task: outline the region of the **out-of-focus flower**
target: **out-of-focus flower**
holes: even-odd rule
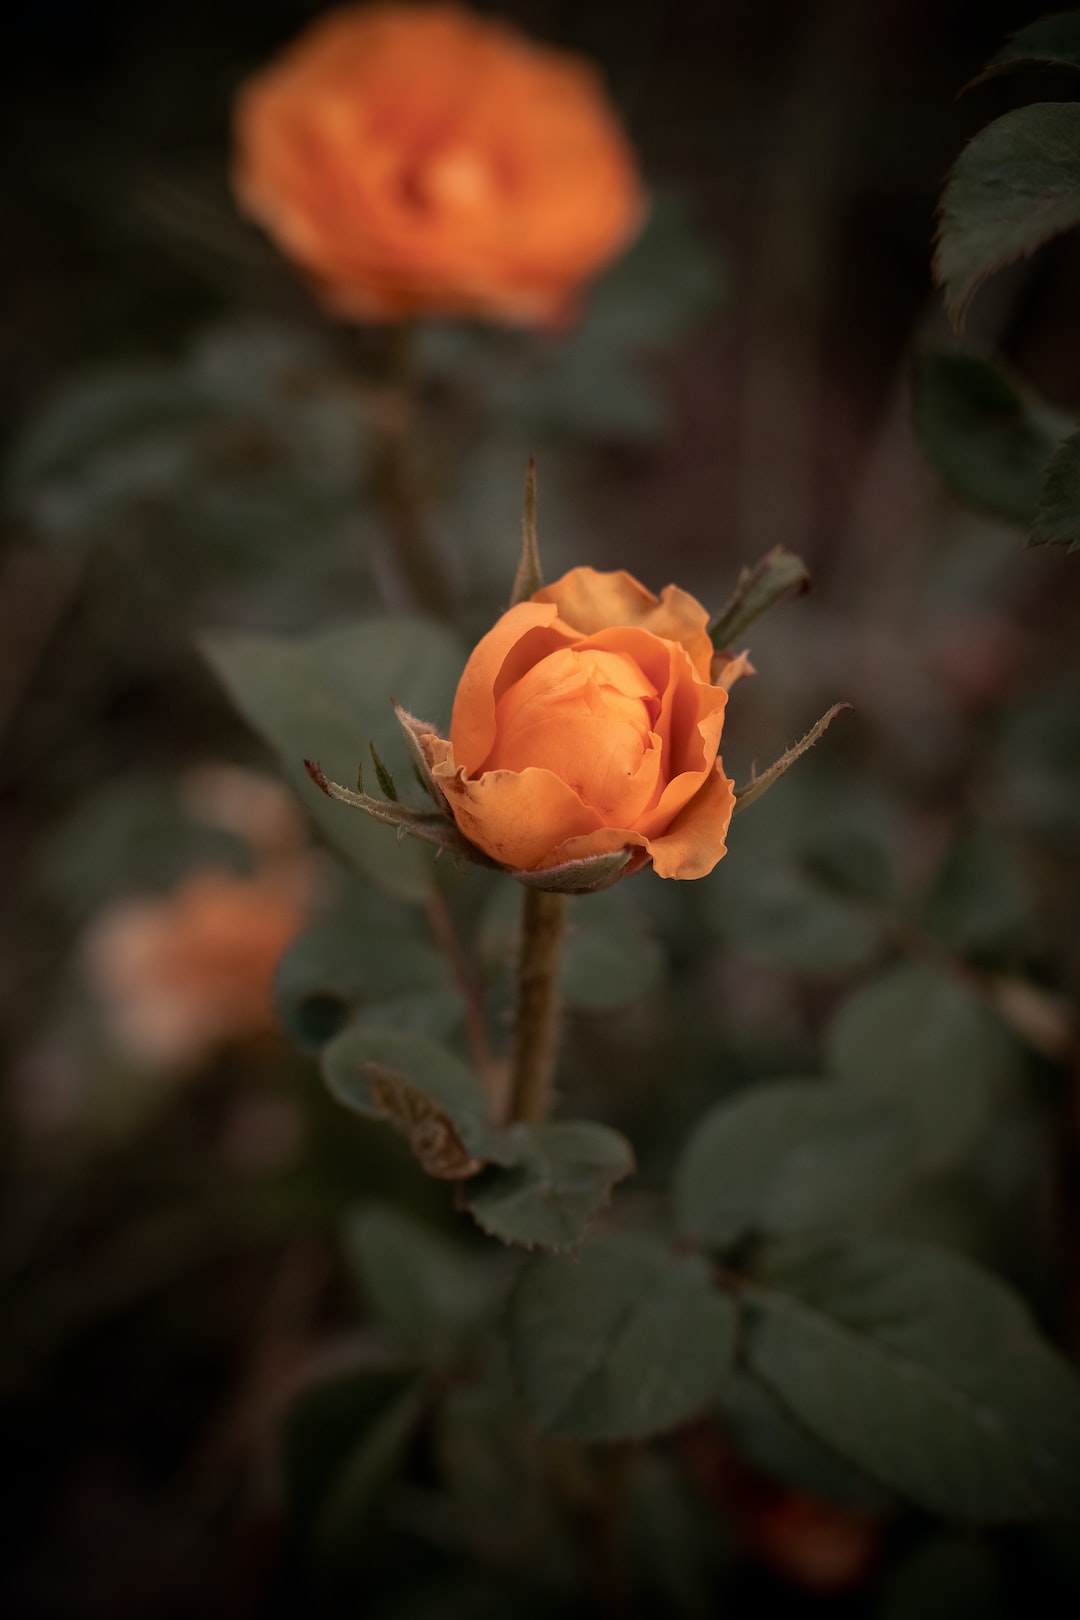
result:
[[[708,613],[692,596],[671,585],[657,598],[627,573],[577,568],[505,613],[471,654],[456,694],[449,739],[417,730],[434,785],[443,795],[462,835],[499,864],[531,874],[630,849],[631,869],[650,860],[660,877],[690,879],[706,875],[726,852],[725,840],[734,804],[733,784],[724,774],[718,751],[729,687],[750,668],[745,656],[717,659],[708,632]]]
[[[278,781],[232,765],[208,764],[189,769],[179,781],[179,799],[191,820],[226,830],[247,845],[255,869],[252,876],[242,876],[210,866],[194,870],[167,894],[119,899],[95,918],[81,944],[84,970],[103,1007],[108,1033],[132,1058],[155,1067],[180,1069],[194,1066],[222,1042],[260,1035],[273,1029],[272,982],[276,965],[287,945],[306,927],[327,880],[320,856],[309,846],[307,827],[296,800]]]
[[[110,1031],[119,1044],[138,1060],[160,1067],[185,1067],[195,1063],[220,1043],[273,1030],[272,979],[280,955],[307,923],[307,910],[293,889],[264,876],[242,878],[212,869],[194,872],[167,896],[120,901],[96,921],[83,944],[86,970],[103,1003]]]
[[[180,781],[180,798],[185,811],[195,821],[220,828],[241,838],[250,848],[262,866],[290,858],[302,851],[308,857],[308,826],[298,802],[283,784],[261,774],[228,763],[197,765],[186,771]]]
[[[635,162],[593,69],[569,54],[532,44],[507,25],[452,5],[383,4],[331,11],[242,89],[237,101],[234,187],[241,206],[309,276],[330,308],[349,317],[396,319],[418,314],[462,314],[529,324],[559,323],[571,313],[580,287],[633,239],[646,209]]]
[[[738,1518],[744,1544],[756,1559],[792,1584],[822,1595],[854,1590],[866,1583],[880,1552],[883,1530],[878,1520],[799,1492],[777,1489],[748,1504]]]
[[[881,1555],[887,1522],[880,1510],[842,1505],[777,1482],[755,1469],[734,1451],[717,1425],[704,1422],[685,1432],[680,1447],[692,1474],[749,1557],[792,1585],[822,1596],[854,1591],[867,1583]]]

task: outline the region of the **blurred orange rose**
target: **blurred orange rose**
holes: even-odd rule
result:
[[[573,860],[636,847],[661,877],[689,879],[705,876],[726,852],[725,839],[734,804],[733,784],[724,774],[718,751],[729,686],[750,667],[745,656],[723,662],[713,683],[714,650],[707,631],[708,613],[693,597],[671,585],[658,598],[625,572],[603,573],[582,566],[508,611],[473,650],[456,693],[449,741],[426,731],[418,736],[432,773],[462,833],[493,859],[511,868],[538,872]]]
[[[533,324],[556,323],[572,311],[576,290],[634,237],[645,213],[635,162],[592,68],[570,55],[531,44],[507,25],[450,5],[384,5],[331,11],[242,89],[237,102],[234,184],[240,205],[314,281],[327,303],[342,315],[394,319],[417,313],[469,314]]]
[[[285,949],[308,922],[309,907],[294,886],[266,876],[243,878],[215,870],[195,871],[167,896],[119,901],[98,919],[83,946],[87,971],[103,1003],[112,1033],[122,1047],[138,1060],[163,1067],[180,1067],[197,1062],[222,1041],[269,1032],[275,1025],[271,993],[274,970]]]

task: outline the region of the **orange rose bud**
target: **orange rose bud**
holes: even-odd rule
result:
[[[310,277],[331,309],[350,318],[399,319],[418,314],[458,314],[540,325],[560,322],[572,311],[579,288],[636,235],[646,210],[636,164],[592,68],[571,55],[532,44],[507,25],[451,5],[382,4],[331,11],[240,91],[236,109],[234,186],[240,205]]]
[[[522,873],[538,873],[621,851],[632,852],[627,871],[650,861],[660,877],[691,879],[707,875],[726,852],[725,840],[734,804],[733,784],[724,774],[718,751],[729,686],[750,668],[744,656],[724,663],[714,684],[707,612],[692,596],[671,585],[658,598],[625,572],[603,573],[582,566],[507,611],[472,652],[456,693],[449,740],[424,730],[418,737],[435,787],[441,792],[461,833],[495,862]]]

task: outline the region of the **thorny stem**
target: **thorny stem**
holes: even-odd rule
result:
[[[544,1120],[551,1110],[559,1024],[558,967],[565,920],[566,894],[528,888],[524,892],[522,943],[518,973],[516,1025],[511,1086],[511,1120],[533,1122]]]
[[[412,446],[415,415],[409,366],[411,328],[404,322],[387,327],[383,396],[373,416],[375,446],[370,469],[371,490],[384,515],[390,542],[385,558],[384,588],[393,605],[410,609],[420,609],[442,619],[450,617],[452,594],[441,563],[431,550],[425,535]]]
[[[471,971],[444,896],[436,888],[427,902],[427,914],[430,927],[437,943],[449,962],[463,1002],[466,1034],[473,1063],[489,1097],[493,1119],[500,1119],[504,1108],[504,1082],[492,1055],[483,1008],[481,987]]]

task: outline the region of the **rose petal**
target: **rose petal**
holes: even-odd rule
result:
[[[640,846],[652,857],[654,869],[659,877],[683,880],[695,879],[707,875],[726,853],[726,836],[735,804],[734,783],[725,777],[721,762],[717,762],[689,802],[663,832],[648,837],[639,830],[604,827],[584,835],[570,838],[554,850],[544,865],[554,865],[632,846]]]
[[[655,730],[663,746],[662,774],[669,780],[656,810],[664,816],[674,816],[703,783],[719,746],[728,694],[723,686],[712,686],[700,680],[686,648],[639,627],[615,626],[574,645],[576,650],[597,649],[617,652],[631,658],[654,685],[662,700]],[[638,825],[648,832],[661,825],[656,815],[650,815],[647,827],[639,812]],[[686,773],[693,773],[692,779],[680,780]]]
[[[659,877],[683,880],[696,879],[707,875],[726,853],[726,836],[735,804],[734,783],[724,776],[722,765],[719,760],[704,785],[663,834],[646,839],[646,846],[652,854],[654,869]]]
[[[704,787],[714,767],[722,728],[724,711],[722,706],[707,710],[694,729],[694,743],[686,741],[683,757],[690,766],[670,778],[663,789],[656,805],[641,814],[635,827],[649,838],[657,837]],[[720,689],[699,689],[706,693],[715,693]]]
[[[572,642],[575,638],[569,630],[557,628],[557,609],[550,605],[525,602],[510,609],[480,641],[469,657],[455,696],[450,732],[457,764],[471,774],[479,771],[491,750],[496,732],[495,702],[503,689],[547,653]]]
[[[735,656],[725,652],[714,653],[711,669],[711,677],[713,684],[721,686],[729,691],[738,679],[756,673],[746,650]]]
[[[603,572],[580,566],[534,594],[532,601],[555,603],[561,619],[587,637],[612,627],[637,626],[685,648],[700,679],[707,681],[714,650],[707,629],[709,614],[695,598],[672,584],[665,587],[659,599],[625,571]]]
[[[462,834],[500,864],[529,870],[556,863],[551,859],[553,847],[601,827],[600,819],[565,782],[546,769],[531,767],[521,772],[490,770],[473,781],[456,765],[452,743],[433,734],[421,739],[432,765],[432,773],[446,797]]]

